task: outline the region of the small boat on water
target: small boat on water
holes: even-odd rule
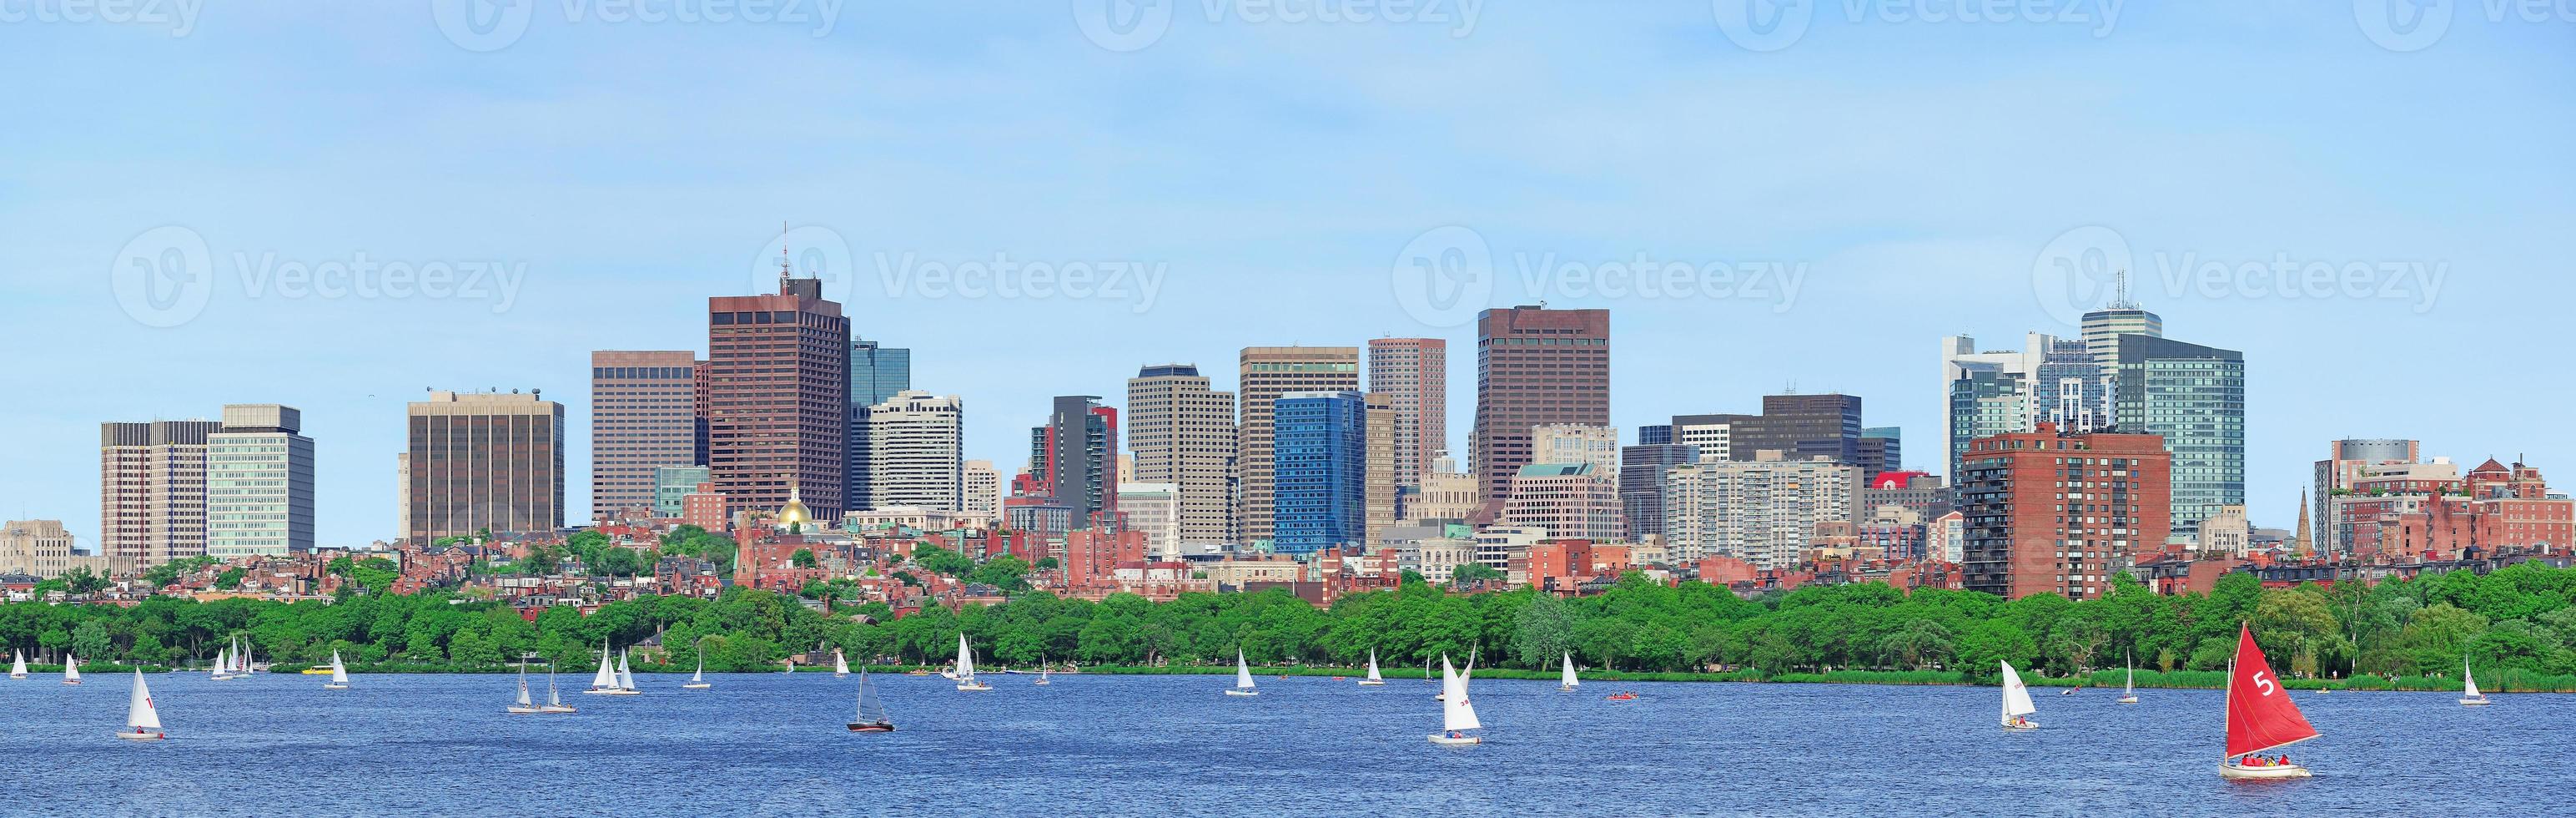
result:
[[[13,651],[13,661],[8,677],[13,680],[23,680],[29,678],[28,668],[22,652]]]
[[[842,650],[836,648],[834,652],[834,672],[835,678],[846,678],[851,674]]]
[[[2139,704],[2140,700],[2136,693],[2134,678],[2134,662],[2132,658],[2128,664],[2127,674],[2123,697],[2118,700],[2118,704],[2127,705],[2134,705]]]
[[[1050,667],[1048,662],[1042,657],[1040,668],[1039,677],[1033,684],[1036,686],[1051,686]]]
[[[1239,648],[1238,653],[1238,671],[1235,687],[1224,692],[1226,696],[1249,697],[1258,695],[1255,682],[1249,668],[1243,652]]]
[[[690,681],[682,686],[684,690],[711,690],[713,685],[704,679],[704,647],[702,643],[699,647],[699,656],[696,669]]]
[[[516,703],[506,709],[507,715],[537,715],[546,712],[534,704],[526,671],[526,663],[522,661],[519,668]]]
[[[78,668],[78,661],[76,656],[67,656],[65,669],[61,684],[69,686],[77,686],[83,684]]]
[[[1606,697],[1606,701],[1615,702],[1632,702],[1640,700],[1640,695],[1632,691],[1622,691]]]
[[[887,713],[877,689],[863,667],[860,672],[856,708],[853,722],[848,724],[848,730],[853,733],[888,733],[896,730]]]
[[[563,704],[556,682],[556,673],[550,661],[548,679],[548,703],[539,709],[543,714],[569,714],[577,712],[577,708]]]
[[[1570,651],[1564,653],[1562,668],[1560,690],[1564,692],[1574,692],[1578,690],[1581,684]]]
[[[2310,770],[2285,760],[2265,760],[2260,754],[2320,737],[2280,683],[2250,632],[2250,625],[2241,626],[2240,643],[2235,660],[2231,662],[2226,699],[2226,755],[2219,772],[2228,780],[2282,780],[2314,777]]]
[[[2464,659],[2464,675],[2465,693],[2459,704],[2465,707],[2480,707],[2492,705],[2490,699],[2481,691],[2475,679],[2473,669]]]
[[[619,657],[616,684],[619,691],[626,695],[640,695],[640,690],[631,671],[628,652],[622,650]]]
[[[1482,729],[1482,725],[1472,707],[1472,700],[1468,691],[1469,677],[1455,672],[1449,667],[1444,658],[1442,707],[1443,719],[1442,732],[1428,736],[1429,742],[1443,746],[1469,746],[1482,744],[1481,736],[1469,735],[1466,731]]]
[[[637,695],[639,692],[628,689],[621,684],[621,678],[611,649],[604,643],[599,668],[589,689],[582,692],[587,695]]]
[[[956,690],[963,692],[988,692],[993,689],[989,684],[981,683],[976,679],[973,655],[966,636],[961,632],[959,639],[959,653],[953,676],[957,681]]]
[[[118,739],[132,741],[160,741],[167,738],[157,714],[157,708],[150,694],[142,672],[138,668],[134,673],[134,682],[131,692],[125,730],[117,734]]]
[[[219,648],[219,653],[214,663],[210,669],[210,678],[214,681],[224,681],[233,678],[231,671],[231,658],[230,647]]]
[[[2037,712],[2027,687],[2015,669],[2007,662],[2002,662],[2001,669],[2003,683],[2001,724],[2006,730],[2024,731],[2037,729],[2039,725],[2029,717]]]
[[[1365,678],[1358,682],[1358,686],[1382,686],[1386,684],[1382,677],[1378,664],[1376,651],[1372,649],[1368,660]]]
[[[350,680],[339,653],[334,651],[329,669],[330,679],[324,686],[325,691],[345,691],[351,688]]]

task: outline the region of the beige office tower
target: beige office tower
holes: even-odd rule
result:
[[[1380,338],[1368,342],[1367,392],[1389,396],[1395,415],[1393,463],[1398,486],[1408,489],[1420,487],[1423,478],[1432,472],[1436,459],[1447,450],[1446,405],[1446,340],[1433,338]]]
[[[76,539],[56,520],[10,521],[0,528],[0,573],[29,575],[41,580],[57,578],[74,569],[86,569],[101,576],[111,576],[129,573],[133,565],[128,561],[93,553],[83,553],[77,550]]]
[[[697,456],[697,357],[690,351],[602,351],[591,352],[591,520],[603,523],[632,514],[650,515],[656,509],[657,471],[665,467],[702,465]]]
[[[176,558],[205,555],[207,543],[207,438],[222,428],[218,421],[103,422],[101,440],[101,553],[140,568],[165,563]]]
[[[957,396],[940,397],[924,391],[906,390],[864,410],[869,477],[865,509],[920,508],[945,511],[966,511],[965,465],[962,456],[962,399]]]
[[[1233,508],[1237,438],[1235,394],[1216,390],[1194,365],[1170,364],[1145,366],[1127,385],[1126,420],[1127,446],[1134,470],[1121,473],[1126,482],[1173,485],[1177,490],[1178,528],[1176,544],[1224,544],[1238,541]]]
[[[1239,389],[1241,397],[1237,465],[1241,483],[1237,513],[1239,538],[1249,543],[1274,539],[1274,415],[1276,402],[1284,395],[1303,392],[1359,392],[1359,350],[1355,347],[1248,347],[1241,351]]]
[[[1434,460],[1433,468],[1424,478],[1421,488],[1402,509],[1402,518],[1408,523],[1416,525],[1451,523],[1463,523],[1476,512],[1481,504],[1481,484],[1476,476],[1459,470],[1455,459],[1444,454]]]
[[[1365,397],[1365,531],[1363,543],[1372,544],[1380,542],[1380,535],[1398,521],[1399,412],[1392,396],[1369,392]]]
[[[409,542],[425,545],[440,538],[473,536],[487,529],[496,536],[556,533],[565,524],[563,405],[542,399],[539,394],[431,392],[427,400],[408,404]]]
[[[1002,475],[993,463],[987,460],[965,461],[962,478],[964,495],[963,512],[990,522],[999,520],[1002,505],[1003,489]]]

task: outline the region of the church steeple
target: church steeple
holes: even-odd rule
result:
[[[2310,555],[2315,550],[2312,535],[2310,508],[2310,497],[2307,489],[2303,488],[2299,508],[2298,522],[2292,543],[2293,552],[2302,557]]]

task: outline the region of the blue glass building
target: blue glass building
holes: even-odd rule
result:
[[[1276,553],[1301,555],[1344,544],[1360,544],[1366,533],[1366,402],[1358,391],[1287,393],[1274,403],[1274,443],[1273,546]]]

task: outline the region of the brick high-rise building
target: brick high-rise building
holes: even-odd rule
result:
[[[1297,392],[1355,392],[1360,390],[1359,351],[1357,347],[1250,347],[1242,350],[1239,363],[1240,412],[1237,462],[1240,475],[1237,536],[1248,542],[1274,539],[1274,410],[1279,398]]]
[[[441,537],[470,536],[488,528],[493,534],[553,534],[564,526],[564,409],[560,403],[543,400],[539,394],[431,392],[427,400],[408,404],[407,533],[410,542],[425,545]]]
[[[1367,393],[1387,396],[1394,414],[1393,469],[1400,491],[1418,488],[1438,457],[1448,450],[1446,395],[1446,340],[1433,338],[1380,338],[1368,342]]]
[[[143,568],[176,558],[205,555],[207,540],[207,437],[222,428],[217,421],[191,421],[111,422],[101,426],[101,552]]]
[[[1235,542],[1233,501],[1236,483],[1236,409],[1234,393],[1212,390],[1210,381],[1194,365],[1168,364],[1145,366],[1127,385],[1127,448],[1134,461],[1134,473],[1121,479],[1141,483],[1170,484],[1177,488],[1179,534],[1176,544],[1221,544]]]
[[[1470,468],[1481,480],[1486,513],[1497,512],[1520,468],[1532,463],[1532,428],[1547,424],[1610,425],[1610,318],[1607,310],[1551,310],[1536,305],[1483,311],[1478,318],[1477,408],[1470,444]]]
[[[847,508],[850,325],[838,303],[824,299],[820,279],[791,277],[783,268],[777,294],[709,298],[708,396],[708,462],[714,481],[733,512],[782,509],[794,488],[819,521],[835,521]]]
[[[2034,432],[1997,435],[1973,441],[1962,461],[1958,511],[1964,515],[1962,554],[1966,588],[2015,599],[2051,592],[2079,600],[2097,598],[2109,590],[2112,577],[2130,567],[2139,555],[2161,549],[2171,532],[2171,456],[2159,436],[2115,433],[2060,434],[2055,424],[2041,424]]]
[[[693,466],[698,463],[697,364],[695,353],[686,351],[594,351],[591,356],[591,398],[592,520],[604,522],[621,513],[656,509],[657,472],[660,468]]]

